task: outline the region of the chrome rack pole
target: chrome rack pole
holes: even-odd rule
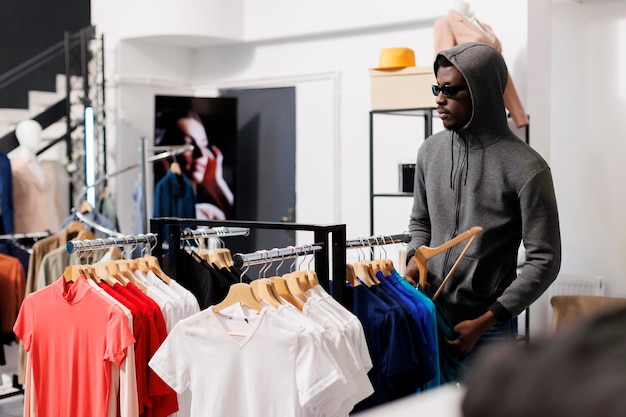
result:
[[[149,233],[148,234],[130,235],[107,238],[101,238],[89,240],[75,240],[67,242],[66,247],[67,252],[69,253],[89,251],[96,249],[110,248],[111,247],[136,245],[153,243],[155,245],[158,239],[157,234]]]
[[[262,250],[252,253],[244,254],[238,253],[233,256],[233,260],[236,267],[240,269],[243,267],[262,264],[274,259],[289,259],[304,255],[312,254],[322,250],[322,247],[317,245],[302,245],[284,248],[276,248],[269,250]]]
[[[408,233],[409,232],[405,233],[390,235],[380,235],[367,237],[359,239],[353,239],[346,241],[346,248],[359,248],[373,246],[378,246],[390,244],[406,243],[410,242],[411,238],[410,234]]]

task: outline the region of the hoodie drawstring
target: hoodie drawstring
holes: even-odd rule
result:
[[[464,186],[468,185],[467,184],[467,180],[469,169],[469,150],[468,141],[466,138],[454,131],[452,131],[451,140],[451,158],[452,164],[450,174],[450,188],[454,190],[454,180],[453,182],[455,172],[454,157],[454,138],[455,134],[462,138],[464,143],[465,149],[464,148],[465,154],[465,163],[466,161],[465,171]],[[458,171],[459,166],[455,167]]]

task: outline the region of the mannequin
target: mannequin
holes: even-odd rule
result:
[[[51,162],[38,160],[36,153],[41,146],[41,137],[42,129],[38,122],[31,120],[26,120],[19,123],[15,132],[20,146],[11,153],[11,166],[13,178],[13,189],[14,221],[15,233],[25,233],[58,230],[62,219],[60,213],[60,198],[58,190],[55,164]]]
[[[37,121],[31,120],[24,120],[17,125],[15,132],[16,136],[20,145],[17,150],[19,157],[23,163],[27,164],[41,185],[45,183],[46,176],[41,166],[37,160],[36,152],[41,142],[42,127]]]
[[[476,19],[469,3],[462,1],[452,1],[451,8],[446,16],[436,19],[434,26],[434,44],[435,54],[441,51],[462,43],[469,42],[478,42],[487,44],[502,52],[502,45],[489,25],[483,23]],[[517,127],[520,128],[528,125],[529,121],[523,106],[515,88],[510,72],[504,94],[505,105]]]
[[[471,7],[470,3],[463,1],[453,1],[452,9],[455,10],[465,17],[477,28],[483,32],[483,34],[493,41],[495,40],[495,36],[491,33],[485,29],[485,28],[476,18]]]

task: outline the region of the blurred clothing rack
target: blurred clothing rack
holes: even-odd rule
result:
[[[150,219],[150,228],[153,233],[162,230],[166,225],[170,233],[166,240],[161,236],[152,254],[162,261],[163,251],[163,243],[169,242],[169,257],[170,267],[175,271],[174,275],[180,274],[182,270],[179,260],[179,251],[183,250],[180,245],[182,229],[202,226],[217,227],[221,226],[228,227],[242,227],[252,229],[263,229],[297,231],[308,231],[313,232],[313,242],[322,248],[314,255],[315,268],[320,284],[337,300],[343,303],[346,271],[346,224],[322,225],[280,222],[240,221],[230,220],[218,221],[165,217]]]
[[[45,231],[43,232],[18,233],[0,235],[0,240],[11,239],[9,240],[28,239],[39,239],[47,237],[51,235],[51,231]]]
[[[303,245],[291,246],[283,248],[275,248],[268,250],[261,250],[251,253],[246,254],[238,253],[232,256],[236,267],[241,268],[255,265],[264,264],[273,260],[280,259],[280,260],[289,259],[316,253],[322,250],[321,246],[312,244],[314,245]]]
[[[66,249],[68,253],[91,251],[91,250],[123,246],[135,246],[145,244],[152,246],[156,245],[158,238],[157,234],[149,233],[148,234],[130,235],[121,235],[116,237],[92,239],[93,240],[74,240],[67,242]]]
[[[78,210],[76,208],[72,208],[72,213],[76,218],[80,222],[84,223],[90,227],[97,230],[110,236],[124,236],[120,233],[102,226],[93,221],[87,217]]]
[[[386,245],[390,244],[407,243],[411,241],[411,235],[407,232],[403,232],[405,233],[390,235],[380,235],[367,237],[348,240],[346,243],[346,248],[361,248],[365,247]]]
[[[221,227],[203,228],[197,229],[185,228],[181,233],[180,240],[188,240],[202,238],[219,238],[223,237],[246,236],[250,234],[250,228],[226,227]]]

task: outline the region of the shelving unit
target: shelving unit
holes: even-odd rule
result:
[[[376,221],[375,210],[375,200],[378,198],[411,198],[413,193],[407,192],[405,193],[398,190],[394,192],[377,192],[375,185],[375,178],[376,164],[375,157],[376,153],[375,146],[375,119],[382,115],[418,118],[423,122],[423,137],[420,139],[424,140],[432,134],[433,130],[433,114],[436,109],[431,107],[425,108],[394,109],[388,110],[371,110],[369,116],[369,127],[370,131],[369,144],[369,155],[370,177],[369,184],[370,190],[370,235],[376,235],[375,226]],[[415,147],[414,153],[407,149],[397,149],[397,144],[390,144],[389,149],[397,150],[400,153],[405,155],[405,159],[415,161],[418,147]],[[408,220],[409,212],[406,215],[408,226]]]

